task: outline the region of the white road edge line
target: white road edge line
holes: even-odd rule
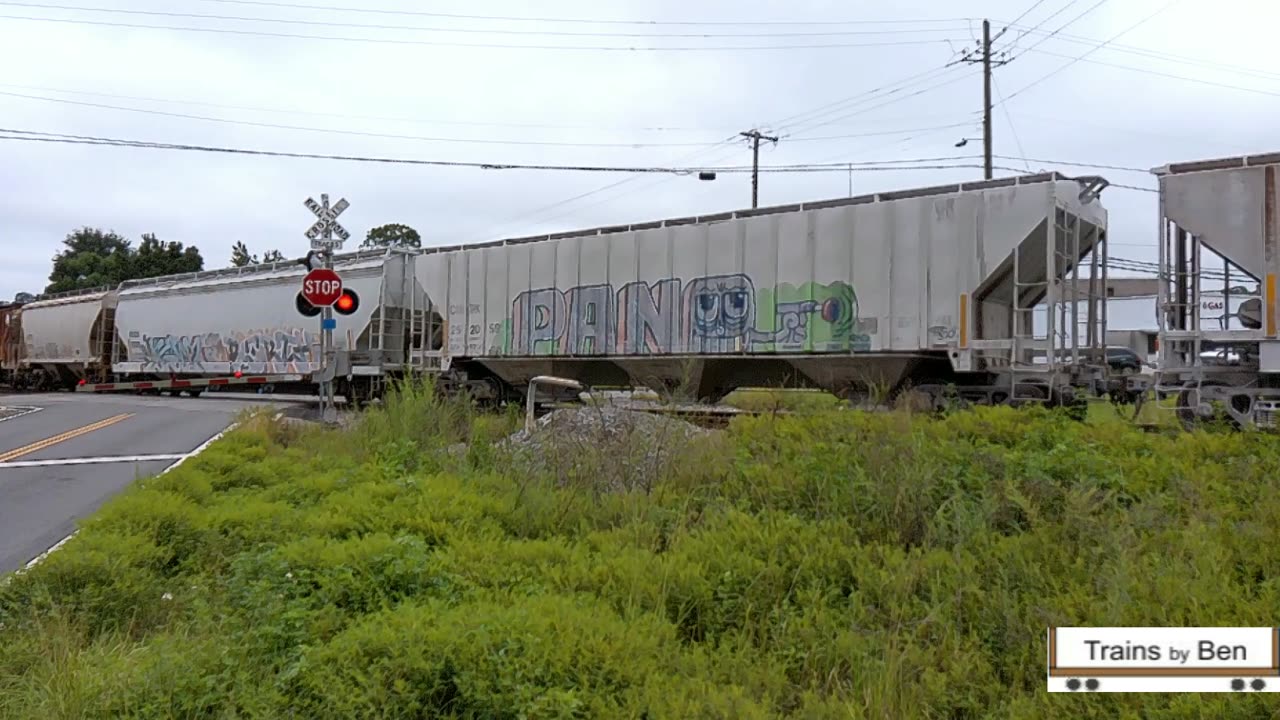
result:
[[[24,411],[16,414],[0,418],[0,422],[4,422],[42,411],[44,407],[24,406],[7,406],[12,409],[20,409]]]
[[[166,460],[179,460],[185,456],[182,454],[159,454],[155,455],[115,456],[109,456],[22,461],[13,461],[0,463],[0,469],[56,466],[88,464],[98,464],[128,462],[146,462]]]
[[[155,476],[158,477],[168,473],[179,466],[184,462],[202,452],[215,442],[236,428],[240,423],[233,422],[222,430],[211,437],[191,451],[182,455],[178,459]],[[41,554],[27,563],[22,570],[15,571],[15,576],[33,567],[57,550],[79,533],[76,530]],[[274,417],[278,418],[284,413],[279,413]]]

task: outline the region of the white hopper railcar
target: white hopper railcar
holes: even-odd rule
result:
[[[21,336],[22,350],[14,376],[19,386],[36,389],[72,388],[80,379],[100,376],[108,370],[110,361],[110,339],[112,335],[112,315],[116,302],[116,293],[113,289],[101,288],[96,290],[74,291],[46,296],[22,306],[14,316],[15,331]]]
[[[228,376],[237,373],[278,376],[285,382],[317,383],[321,369],[321,319],[301,313],[297,300],[306,268],[295,260],[125,282],[121,284],[115,317],[116,341],[111,357],[114,381]],[[376,250],[334,256],[334,268],[359,301],[352,313],[335,315],[331,368],[342,393],[355,400],[367,400],[387,378],[405,372],[411,347],[422,347],[426,294],[414,283],[412,253],[396,250]]]
[[[948,386],[971,401],[1074,400],[1077,388],[1097,389],[1104,380],[1106,212],[1097,196],[1106,181],[1049,173],[454,247],[425,249],[417,261],[417,277],[445,322],[446,343],[435,352],[445,379],[511,396],[536,375],[557,375],[592,384],[682,390],[708,401],[744,386],[808,386],[856,397],[875,389],[918,388],[938,400]],[[1047,332],[1033,333],[1032,313],[1049,309]]]
[[[1239,427],[1275,427],[1280,403],[1280,320],[1276,284],[1280,269],[1280,153],[1273,153],[1170,164],[1153,170],[1159,181],[1159,261],[1157,393],[1177,396],[1176,413],[1186,427],[1224,420]],[[1244,297],[1231,312],[1204,309],[1203,297]]]

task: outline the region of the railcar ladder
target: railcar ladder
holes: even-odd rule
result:
[[[1054,362],[1052,347],[1052,326],[1048,337],[1043,341],[1037,340],[1034,334],[1034,306],[1022,307],[1023,295],[1034,298],[1038,289],[1043,289],[1047,301],[1053,289],[1051,282],[1052,273],[1044,281],[1022,282],[1023,252],[1023,243],[1019,243],[1013,250],[1013,266],[1011,299],[1012,319],[1011,346],[1009,368],[1010,385],[1008,398],[1015,403],[1048,401],[1032,389],[1032,385],[1023,382],[1024,377],[1041,375],[1044,371],[1035,366],[1034,359],[1036,350],[1048,346],[1050,350],[1046,355],[1047,370],[1051,370]],[[1028,352],[1031,361],[1023,360]],[[1052,253],[1046,253],[1051,259]]]
[[[112,373],[117,356],[118,349],[115,317],[116,313],[115,308],[104,308],[99,322],[94,350],[97,367],[87,368],[85,373],[91,375],[100,381],[106,380]]]

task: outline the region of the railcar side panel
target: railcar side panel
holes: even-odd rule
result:
[[[97,360],[97,351],[93,344],[95,326],[100,320],[107,293],[93,293],[30,303],[22,307],[22,331],[24,335],[24,362],[33,365],[84,365]]]
[[[115,320],[120,343],[114,370],[122,374],[226,375],[238,371],[255,374],[309,374],[320,369],[320,318],[300,315],[294,302],[306,270],[300,267],[267,272],[130,287],[122,290]],[[336,348],[349,351],[348,330],[353,339],[363,334],[377,308],[383,285],[383,264],[381,260],[338,268],[344,283],[360,296],[360,307],[350,316],[335,315],[337,327],[333,334]]]
[[[447,267],[447,282],[441,285],[440,269],[419,271],[424,286],[433,297],[447,297],[451,356],[503,358],[815,353],[884,351],[907,352],[953,346],[960,332],[960,301],[1007,260],[1013,248],[1044,229],[1056,201],[1105,228],[1105,210],[1076,202],[1077,184],[1059,181],[696,222],[442,252],[419,260],[429,268]],[[966,315],[967,330],[976,323]]]

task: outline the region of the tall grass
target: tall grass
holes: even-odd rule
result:
[[[1259,434],[1148,434],[1108,419],[1083,424],[1044,409],[983,409],[942,417],[829,410],[738,419],[726,433],[695,439],[647,486],[588,483],[619,459],[617,446],[587,442],[573,447],[592,470],[569,482],[554,472],[528,473],[495,445],[520,424],[517,415],[492,416],[410,384],[348,431],[297,428],[259,416],[175,471],[139,484],[99,512],[71,543],[0,590],[0,716],[19,718],[127,717],[796,718],[1246,718],[1271,716],[1263,696],[1050,695],[1045,692],[1045,628],[1052,625],[1270,625],[1279,604],[1280,446]]]

